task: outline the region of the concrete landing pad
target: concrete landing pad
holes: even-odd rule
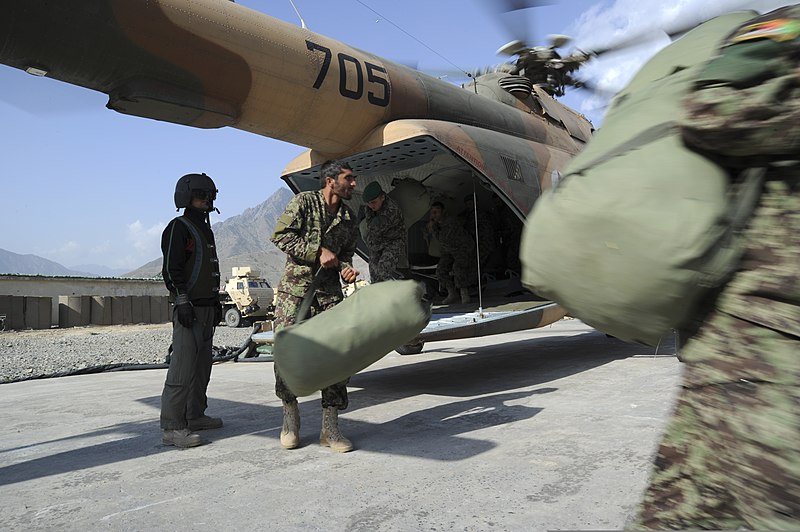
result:
[[[0,385],[0,500],[4,530],[56,529],[69,530],[500,530],[621,529],[632,514],[646,482],[653,453],[674,400],[681,370],[670,341],[656,355],[653,348],[624,344],[573,320],[563,320],[545,328],[482,338],[428,343],[421,355],[401,356],[394,352],[350,380],[350,407],[340,415],[340,426],[357,450],[338,455],[318,444],[321,413],[318,395],[301,399],[302,447],[291,452],[280,448],[281,403],[273,394],[274,376],[271,362],[230,362],[214,366],[209,392],[209,414],[224,418],[224,428],[202,433],[212,443],[185,451],[162,445],[158,417],[165,370],[117,372]]]

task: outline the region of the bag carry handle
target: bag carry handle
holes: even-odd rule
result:
[[[307,319],[313,299],[322,280],[322,273],[324,268],[320,266],[316,273],[311,283],[305,293],[302,301],[295,318],[295,324],[301,323]]]
[[[321,284],[323,267],[321,265],[315,274],[312,282],[307,289],[303,297],[301,304],[295,317],[295,324],[301,323],[307,319],[313,299],[320,284]]]

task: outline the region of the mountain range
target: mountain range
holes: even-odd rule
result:
[[[226,220],[212,224],[220,265],[222,280],[229,278],[233,267],[240,266],[249,266],[260,273],[273,286],[277,285],[284,267],[285,255],[269,241],[277,220],[294,194],[287,188],[281,187],[262,203]],[[147,278],[161,276],[162,258],[157,258],[130,272],[119,271],[96,265],[84,265],[68,268],[56,262],[34,255],[22,255],[0,249],[0,272],[54,276],[101,276]],[[362,273],[362,277],[368,278],[368,268],[365,262],[356,256],[355,265]]]
[[[58,263],[33,254],[18,254],[4,249],[0,249],[0,272],[5,273],[38,275],[53,276],[97,276],[97,273],[90,273],[90,268],[88,264],[82,267],[68,268]]]

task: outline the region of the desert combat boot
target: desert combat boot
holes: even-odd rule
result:
[[[448,294],[442,302],[442,304],[447,305],[455,303],[459,300],[459,295],[454,285],[448,285],[447,290]]]
[[[353,450],[353,446],[351,442],[340,433],[338,426],[338,409],[335,407],[325,407],[323,411],[322,429],[320,435],[320,443],[321,445],[330,447],[333,451],[343,453]]]
[[[283,402],[283,425],[280,437],[281,445],[286,449],[294,449],[298,447],[300,442],[299,429],[300,431],[300,422],[299,407],[297,401],[289,403]]]

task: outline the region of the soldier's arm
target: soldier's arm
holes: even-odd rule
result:
[[[339,260],[339,264],[340,272],[348,268],[353,268],[352,260],[355,253],[357,243],[358,233],[357,226],[353,225],[352,230],[348,232],[347,238],[345,242],[343,242],[342,246],[337,256]]]
[[[167,226],[162,234],[161,246],[163,258],[162,275],[166,286],[169,291],[174,292],[179,295],[188,293],[187,286],[187,280],[184,276],[184,268],[189,254],[186,249],[189,236],[188,230],[183,223],[174,218]]]
[[[302,236],[305,222],[308,214],[301,197],[296,195],[289,203],[284,211],[278,219],[271,240],[279,249],[297,261],[311,264],[315,263],[319,250],[318,243],[310,241]]]
[[[680,121],[684,138],[690,146],[726,157],[726,161],[747,165],[752,162],[751,158],[765,155],[796,158],[800,147],[800,13],[800,7],[795,6],[780,9],[748,21],[723,42],[718,55],[707,63],[684,101],[685,114]]]
[[[385,214],[378,214],[369,221],[369,231],[371,240],[384,240],[392,228],[391,224],[392,222]]]

